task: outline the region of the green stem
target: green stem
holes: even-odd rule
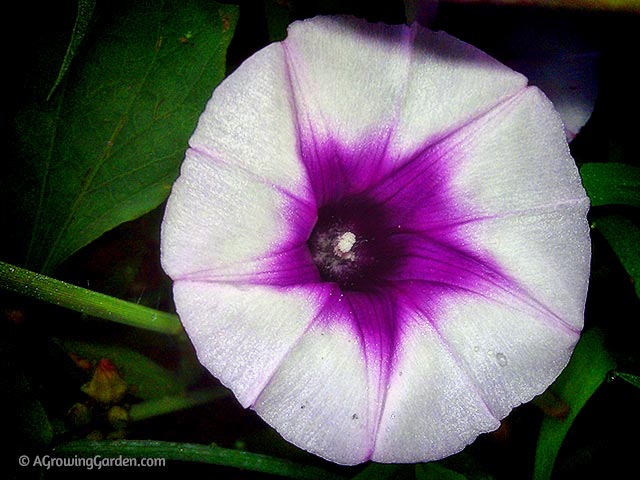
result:
[[[90,457],[159,458],[171,461],[184,461],[218,465],[282,476],[287,478],[303,480],[344,480],[344,477],[332,473],[318,467],[299,464],[286,460],[261,454],[212,446],[161,441],[139,440],[124,440],[98,441],[79,440],[61,444],[53,450],[56,456],[72,456]]]
[[[207,390],[190,392],[183,394],[152,399],[131,406],[129,413],[129,417],[131,421],[139,421],[148,419],[154,417],[171,413],[209,403],[228,396],[229,392],[225,389],[221,388],[214,388]]]
[[[160,311],[141,305],[119,299],[70,284],[62,281],[0,261],[0,288],[70,309],[91,316],[100,318],[135,327],[166,334],[179,334],[183,331],[180,322],[176,315]]]

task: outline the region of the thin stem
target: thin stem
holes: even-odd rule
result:
[[[31,271],[0,261],[0,288],[70,309],[87,315],[104,319],[131,326],[161,333],[177,335],[183,331],[180,322],[176,315],[160,311],[141,305],[116,298],[80,287]]]
[[[238,450],[228,449],[215,446],[160,441],[138,440],[125,440],[97,441],[79,440],[62,444],[55,448],[54,452],[56,456],[76,456],[96,458],[122,457],[135,458],[158,458],[171,461],[182,461],[203,463],[231,467],[301,480],[345,480],[343,477],[314,466],[299,464],[284,459]]]

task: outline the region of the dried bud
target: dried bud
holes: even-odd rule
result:
[[[114,364],[109,359],[101,359],[98,364],[91,380],[82,387],[82,391],[98,402],[108,404],[116,403],[122,400],[128,389],[128,385],[120,376]]]

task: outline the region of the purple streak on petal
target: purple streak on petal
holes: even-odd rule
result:
[[[375,426],[369,453],[369,457],[373,454],[377,432],[384,406],[387,388],[389,384],[396,350],[399,341],[398,330],[400,317],[397,301],[393,293],[382,290],[372,292],[349,292],[345,297],[353,322],[358,329],[363,346],[364,359],[369,376],[371,424]]]
[[[338,201],[342,198],[363,191],[371,185],[377,183],[386,174],[390,171],[395,161],[387,156],[387,146],[393,130],[389,127],[385,127],[371,134],[356,145],[347,146],[334,139],[322,142],[318,141],[315,137],[307,141],[302,140],[300,148],[301,159],[305,166],[316,201],[319,206]]]
[[[369,457],[373,454],[378,425],[383,411],[387,388],[389,384],[396,350],[399,341],[400,311],[401,305],[393,292],[380,289],[364,292],[344,292],[336,288],[329,297],[325,306],[314,321],[327,326],[334,322],[344,323],[352,330],[362,349],[362,359],[368,372],[369,405],[367,415],[368,423],[372,429],[370,438]]]
[[[309,184],[319,206],[335,201],[347,195],[367,188],[392,169],[396,159],[388,157],[387,150],[402,108],[410,73],[410,65],[417,29],[368,23],[364,21],[345,17],[337,19],[335,28],[349,28],[354,36],[361,36],[363,43],[376,42],[400,45],[406,64],[405,79],[395,101],[390,98],[385,116],[369,129],[369,134],[361,136],[359,140],[348,144],[342,141],[341,134],[332,123],[332,111],[324,111],[314,97],[314,78],[310,78],[303,65],[298,65],[295,49],[286,40],[282,43],[290,86],[291,104],[296,120],[300,158],[308,174]],[[365,92],[369,86],[364,84],[360,86]],[[361,129],[363,125],[353,125],[354,129]]]
[[[469,216],[455,207],[457,203],[448,189],[453,170],[451,166],[456,155],[450,153],[440,142],[412,155],[397,169],[367,190],[366,194],[377,202],[385,205],[393,213],[394,225],[388,225],[399,233],[417,231],[430,231],[446,228]]]

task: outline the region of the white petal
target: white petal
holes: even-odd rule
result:
[[[162,228],[162,262],[166,272],[174,279],[189,275],[202,278],[213,270],[228,270],[232,265],[239,275],[258,272],[266,264],[257,260],[269,258],[304,243],[315,221],[315,211],[296,199],[287,195],[271,185],[260,182],[255,176],[193,150],[189,150],[168,202]],[[258,266],[249,267],[252,263]]]
[[[328,325],[324,322],[314,324],[291,351],[253,407],[266,421],[273,425],[285,439],[311,452],[341,464],[357,464],[369,459],[373,445],[373,439],[378,417],[372,409],[371,397],[377,397],[377,392],[370,390],[369,375],[361,346],[352,327],[344,323],[332,322]]]
[[[401,349],[397,354],[393,375],[390,381],[383,414],[378,432],[373,461],[397,463],[431,461],[456,453],[474,440],[478,434],[496,429],[500,424],[486,406],[473,379],[469,378],[432,326],[423,318],[410,319],[402,337]]]
[[[458,198],[467,221],[459,227],[458,233],[472,248],[497,262],[502,272],[512,279],[533,298],[578,330],[582,326],[590,263],[590,238],[586,215],[589,201],[581,184],[579,174],[562,134],[562,124],[548,100],[535,88],[531,88],[454,136],[450,141],[459,143],[451,155],[461,162],[453,179],[454,198]]]
[[[291,88],[283,51],[279,44],[273,44],[260,51],[248,59],[218,86],[207,106],[190,141],[191,146],[239,169],[244,169],[268,182],[275,184],[302,198],[306,198],[306,175],[298,154],[296,126],[290,92]]]
[[[434,32],[418,26],[413,26],[416,32],[404,100],[401,106],[397,132],[392,141],[392,150],[400,154],[405,154],[430,143],[460,127],[526,87],[527,79],[476,48],[443,32]]]
[[[583,203],[587,198],[581,183],[578,171],[563,134],[563,127],[559,116],[548,99],[536,87],[530,87],[444,141],[451,146],[451,163],[456,172],[453,179],[454,193],[464,205],[478,216],[494,216],[519,212],[526,213],[530,210],[546,206],[551,209],[555,206],[566,202]]]
[[[437,322],[437,327],[450,352],[466,370],[471,380],[495,417],[502,419],[516,406],[528,401],[545,390],[555,379],[566,365],[579,338],[579,333],[568,328],[549,312],[524,303],[518,304],[513,297],[503,296],[496,292],[492,299],[474,295],[466,296],[461,293],[442,302],[443,312]]]
[[[403,94],[409,58],[410,42],[410,32],[409,28],[379,24],[369,24],[363,20],[347,17],[317,17],[301,22],[295,22],[288,28],[288,36],[283,44],[291,73],[293,93],[296,101],[298,119],[304,138],[320,141],[331,137],[340,139],[347,144],[362,141],[363,137],[376,131],[383,131],[394,119],[399,106],[397,101]]]
[[[468,223],[461,227],[460,234],[478,250],[488,252],[504,274],[520,287],[529,297],[552,312],[567,325],[576,330],[582,330],[590,266],[590,247],[589,230],[586,220],[587,202],[580,205],[561,205],[550,211],[543,211],[526,215],[517,215]]]
[[[249,408],[287,353],[296,343],[324,303],[323,293],[328,289],[319,286],[317,290],[306,288],[277,288],[265,286],[236,286],[217,283],[179,281],[174,283],[174,296],[179,316],[197,352],[199,360],[215,377],[232,390],[242,405]]]

